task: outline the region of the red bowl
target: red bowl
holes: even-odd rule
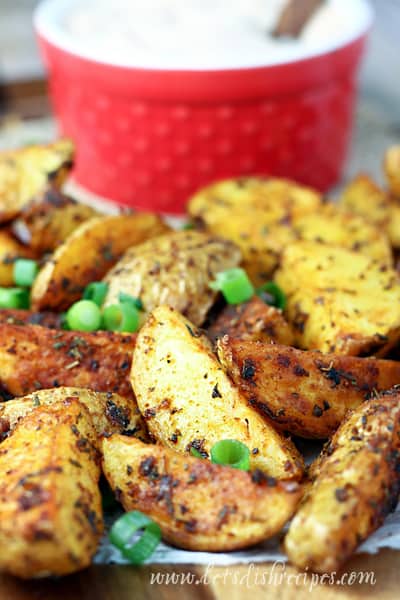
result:
[[[99,62],[70,51],[46,35],[37,19],[36,27],[39,43],[49,75],[50,94],[62,134],[70,137],[76,142],[77,152],[74,176],[80,184],[96,194],[125,205],[168,213],[182,213],[187,200],[194,191],[214,180],[248,174],[266,174],[289,177],[324,191],[337,182],[341,174],[350,139],[356,95],[356,78],[367,35],[368,25],[356,38],[316,56],[278,65],[224,70],[195,71],[134,68]]]

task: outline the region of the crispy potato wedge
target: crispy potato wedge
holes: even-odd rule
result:
[[[400,362],[394,361],[327,354],[300,350],[284,346],[224,338],[219,341],[217,346],[219,359],[235,384],[246,397],[250,405],[278,428],[301,437],[323,439],[328,437],[336,430],[350,409],[358,407],[364,400],[368,399],[400,382]]]
[[[10,436],[0,444],[0,570],[25,578],[68,574],[79,570],[89,565],[94,554],[102,531],[102,520],[101,497],[98,485],[100,471],[98,463],[97,439],[87,409],[75,399],[67,406],[63,403],[56,403],[51,406],[39,407],[19,422]]]
[[[145,311],[149,312],[161,304],[168,304],[184,314],[197,325],[202,324],[218,293],[210,288],[209,284],[215,277],[218,272],[237,266],[242,258],[239,249],[230,242],[204,233],[193,231],[178,231],[148,241],[140,245],[130,248],[105,278],[109,286],[108,293],[105,300],[105,305],[118,303],[121,292],[141,298]]]
[[[291,245],[283,252],[280,269],[276,272],[275,280],[287,295],[287,316],[294,329],[297,345],[305,349],[316,349],[326,352],[351,355],[364,355],[387,352],[400,338],[400,287],[397,272],[364,255],[343,248],[331,247],[313,242],[301,241]]]
[[[392,251],[388,237],[383,229],[369,222],[364,218],[333,204],[327,204],[314,213],[301,216],[294,221],[293,225],[296,236],[300,239],[346,248],[367,255],[383,264],[392,265],[393,261]]]
[[[126,398],[132,398],[133,394],[129,378],[133,350],[135,343],[135,336],[103,331],[91,333],[53,330],[34,325],[21,326],[3,323],[0,327],[0,396],[7,400],[13,397],[25,395],[38,390],[64,386],[71,386],[91,389],[95,391],[117,393]]]
[[[64,402],[67,407],[72,398],[77,400],[87,408],[94,427],[98,435],[110,435],[114,433],[124,433],[124,435],[134,435],[146,441],[147,437],[146,428],[135,400],[131,398],[124,398],[116,394],[95,392],[91,390],[73,387],[60,387],[50,389],[40,390],[24,397],[0,403],[0,430],[6,435],[13,430],[19,421],[39,406],[51,406],[56,403]]]
[[[46,145],[33,145],[10,151],[4,151],[0,153],[0,223],[13,219],[29,201],[49,185],[59,189],[67,177],[73,165],[74,147],[71,141],[66,139],[61,139],[53,143]]]
[[[256,286],[260,285],[270,278],[277,265],[281,251],[295,236],[291,225],[293,218],[316,211],[322,206],[322,200],[320,194],[313,190],[290,181],[282,179],[255,177],[243,177],[213,184],[201,190],[189,201],[188,212],[197,223],[211,233],[222,236],[236,243],[243,253],[243,265]]]
[[[294,512],[302,494],[302,486],[296,482],[277,481],[258,470],[250,473],[215,464],[208,461],[188,456],[183,456],[168,448],[143,443],[137,440],[119,435],[115,435],[103,440],[103,469],[108,481],[126,510],[139,510],[151,517],[161,527],[163,538],[174,545],[190,550],[209,551],[229,551],[247,547],[277,534]]]
[[[270,342],[286,345],[292,345],[294,341],[294,336],[291,328],[280,309],[266,305],[259,297],[255,296],[248,301],[238,305],[226,305],[213,323],[207,328],[207,334],[210,339],[214,341],[227,335],[233,338],[244,340],[248,340]]]
[[[299,568],[308,568],[320,572],[337,571],[353,553],[359,544],[381,525],[387,513],[394,509],[397,503],[400,487],[400,398],[397,391],[395,394],[362,404],[340,427],[326,448],[318,476],[308,491],[292,522],[285,540],[285,548],[290,560]]]
[[[171,307],[161,306],[152,313],[138,335],[134,354],[131,380],[140,410],[146,421],[150,434],[156,440],[182,453],[189,453],[192,447],[207,457],[213,444],[222,439],[236,439],[246,444],[251,452],[251,467],[264,470],[267,474],[282,479],[289,478],[300,479],[303,472],[302,458],[290,440],[282,436],[248,405],[247,401],[233,385],[200,333],[192,324]]]
[[[392,193],[395,198],[400,198],[400,145],[395,145],[388,148],[385,154],[384,161],[384,169],[390,192]]]
[[[6,230],[0,230],[0,286],[6,286],[4,287],[14,286],[13,267],[15,260],[19,258],[35,258],[35,256],[29,248],[27,248],[21,244]]]
[[[78,202],[63,194],[57,189],[49,188],[40,196],[34,199],[24,207],[18,217],[12,224],[12,230],[15,236],[20,242],[33,249],[37,254],[42,255],[53,251],[82,223],[100,214],[94,208]]]
[[[64,310],[81,297],[82,292],[88,283],[101,279],[118,260],[126,249],[151,237],[159,235],[168,229],[157,215],[143,213],[127,215],[110,215],[93,218],[83,223],[58,247],[39,273],[33,285],[31,296],[33,310]]]
[[[38,312],[22,309],[0,309],[0,324],[31,325],[40,325],[52,329],[63,329],[62,316],[60,313],[44,312]]]

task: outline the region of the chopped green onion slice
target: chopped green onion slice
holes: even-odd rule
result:
[[[37,275],[39,269],[36,261],[30,259],[20,258],[15,261],[13,267],[13,277],[14,281],[17,286],[26,287],[31,287]]]
[[[117,305],[110,305],[103,310],[103,327],[107,330],[123,332],[135,332],[139,327],[140,318],[138,309],[133,305],[126,303],[122,303]]]
[[[222,440],[216,443],[211,449],[211,462],[217,464],[224,465],[247,471],[250,469],[250,452],[246,445],[239,441],[227,439],[228,440]]]
[[[108,285],[104,282],[92,282],[87,285],[83,293],[83,299],[90,300],[94,302],[100,307],[103,303],[107,294],[108,289]]]
[[[136,308],[141,311],[144,309],[143,304],[140,298],[137,298],[123,292],[119,292],[119,302],[122,304],[128,304],[132,305]]]
[[[28,290],[20,288],[0,288],[0,308],[9,308],[26,309],[30,307],[30,301],[29,294]]]
[[[181,228],[184,231],[190,230],[194,229],[194,223],[190,222],[187,222],[183,224]]]
[[[116,521],[112,527],[109,535],[111,543],[119,549],[125,558],[127,558],[132,564],[139,565],[151,556],[161,539],[161,528],[144,514],[138,511],[132,511],[125,514]],[[131,541],[134,534],[140,529],[144,530],[140,538],[135,542]]]
[[[281,289],[275,282],[271,281],[264,284],[256,290],[256,294],[267,304],[279,308],[283,310],[286,306],[286,297],[284,293]]]
[[[90,300],[80,300],[72,305],[69,309],[66,315],[66,322],[69,329],[83,331],[95,331],[99,329],[101,324],[101,313],[100,309],[96,303]]]
[[[217,274],[216,281],[209,284],[210,287],[215,290],[221,291],[228,304],[240,304],[250,299],[254,295],[255,290],[246,273],[242,268],[232,268]]]
[[[200,452],[195,448],[192,446],[190,449],[190,451],[191,455],[197,458],[203,459],[204,458]]]

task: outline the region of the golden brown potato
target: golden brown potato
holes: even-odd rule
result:
[[[31,248],[38,254],[42,255],[53,251],[82,223],[100,214],[90,206],[78,202],[63,194],[58,189],[49,188],[40,196],[34,199],[24,207],[18,217],[12,224],[13,233],[22,243]]]
[[[103,467],[106,477],[126,510],[139,510],[150,516],[161,527],[163,538],[174,545],[191,550],[214,551],[228,551],[247,547],[275,535],[293,514],[302,493],[301,486],[296,482],[279,482],[258,470],[250,473],[211,463],[206,460],[181,455],[170,449],[145,443],[118,435],[103,440]]]
[[[391,245],[396,249],[400,248],[400,204],[395,197],[391,198],[388,193],[376,184],[368,175],[360,174],[351,181],[345,189],[340,200],[341,205],[355,213],[362,216],[375,225],[388,235]],[[392,172],[390,164],[385,166],[388,169],[387,176]]]
[[[316,349],[326,352],[351,355],[365,355],[385,352],[398,341],[400,334],[400,287],[397,273],[392,269],[377,262],[359,253],[336,247],[330,247],[313,242],[302,241],[290,245],[283,253],[280,267],[275,276],[276,282],[287,295],[287,316],[294,329],[297,345],[305,349]]]
[[[212,184],[196,193],[189,203],[188,212],[197,223],[211,233],[222,236],[236,243],[243,253],[243,265],[256,286],[260,285],[270,278],[277,265],[281,251],[295,236],[291,223],[294,218],[318,210],[322,203],[320,195],[315,191],[290,181],[282,179],[254,177],[244,177]]]
[[[53,143],[46,145],[33,145],[10,151],[4,151],[0,153],[0,222],[8,221],[15,217],[29,201],[49,185],[59,189],[67,177],[73,165],[74,148],[72,142],[66,139],[61,139]]]
[[[40,325],[52,329],[63,329],[62,316],[60,313],[44,312],[38,312],[22,309],[0,309],[0,324],[31,325]]]
[[[140,410],[146,421],[150,434],[156,440],[182,453],[190,452],[193,447],[207,458],[212,446],[218,441],[224,439],[236,439],[247,445],[251,452],[251,467],[264,470],[267,474],[281,479],[290,478],[301,478],[303,471],[302,458],[290,440],[282,436],[248,405],[246,400],[233,385],[200,333],[195,326],[170,307],[161,306],[152,313],[138,335],[134,353],[131,380]]]
[[[41,326],[2,324],[0,328],[0,396],[6,400],[16,396],[22,396],[38,390],[62,386],[71,386],[91,389],[95,391],[117,393],[126,398],[133,398],[133,393],[129,379],[135,336],[103,331],[93,333],[51,330]]]
[[[118,303],[120,293],[124,292],[134,297],[140,297],[146,312],[150,312],[154,308],[161,304],[167,304],[178,310],[197,325],[202,325],[207,313],[217,296],[217,292],[209,288],[209,283],[214,280],[217,273],[239,265],[241,254],[237,247],[230,242],[204,233],[193,231],[178,231],[154,239],[129,249],[105,278],[109,288],[105,301],[106,305]]]
[[[384,169],[390,191],[393,195],[395,197],[400,199],[400,145],[396,145],[391,147],[386,151],[384,159]]]
[[[0,286],[10,287],[15,285],[13,275],[13,268],[15,260],[19,258],[34,258],[35,256],[30,249],[25,247],[21,244],[6,230],[0,230]]]
[[[207,330],[207,334],[212,341],[214,341],[227,335],[233,338],[244,340],[248,340],[270,342],[286,345],[292,345],[294,341],[293,333],[281,310],[272,306],[268,306],[259,297],[255,296],[246,302],[238,305],[227,305],[221,312],[216,319]]]
[[[165,232],[167,227],[157,215],[142,213],[128,215],[104,216],[91,219],[80,225],[51,256],[39,273],[33,285],[31,296],[33,310],[64,310],[81,297],[83,290],[89,282],[100,280],[118,260],[126,249],[147,239]]]
[[[337,571],[353,553],[359,544],[381,525],[387,513],[395,508],[400,489],[400,397],[397,393],[362,404],[340,427],[327,447],[320,465],[319,474],[310,488],[292,522],[285,540],[285,548],[290,560],[299,568],[307,568],[320,572]]]
[[[64,402],[66,407],[71,400],[77,400],[87,408],[94,427],[98,435],[110,435],[114,433],[122,433],[136,436],[143,440],[147,439],[146,429],[135,400],[131,398],[125,398],[110,392],[105,393],[95,392],[91,390],[73,387],[59,387],[50,389],[40,390],[21,398],[17,398],[0,404],[0,429],[3,434],[7,434],[14,429],[17,423],[28,414],[29,414],[39,406],[51,406],[56,403]]]
[[[367,221],[362,217],[337,206],[333,204],[328,204],[314,213],[305,215],[295,219],[293,225],[296,236],[300,239],[308,240],[345,248],[358,252],[375,259],[381,263],[392,266],[393,262],[392,251],[388,237],[382,228]]]
[[[379,391],[386,390],[400,382],[400,362],[394,361],[327,354],[300,350],[283,346],[224,338],[218,342],[218,357],[235,384],[246,397],[250,405],[278,428],[299,436],[309,438],[327,438],[335,431],[345,417],[349,409],[358,407],[363,401],[375,396]]]
[[[12,434],[0,444],[0,570],[25,578],[68,574],[84,568],[90,564],[102,532],[101,496],[98,486],[100,471],[98,463],[97,439],[86,408],[74,399],[67,407],[64,402],[38,408],[19,422]]]
[[[348,183],[344,189],[340,199],[340,205],[354,213],[363,217],[373,224],[385,231],[386,231],[389,221],[390,202],[388,196],[385,191],[376,184],[367,174],[361,173]]]

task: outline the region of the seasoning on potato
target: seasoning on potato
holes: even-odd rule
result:
[[[25,578],[73,573],[88,566],[95,552],[103,529],[101,499],[98,483],[100,473],[96,435],[87,409],[77,400],[72,399],[49,406],[40,406],[21,420],[10,435],[0,444],[0,570]]]
[[[385,517],[397,504],[400,488],[400,398],[397,392],[363,404],[342,424],[326,447],[320,462],[317,477],[305,497],[291,524],[285,540],[285,549],[291,561],[299,568],[306,568],[319,572],[337,571],[363,541],[382,524]]]
[[[208,458],[212,446],[222,439],[235,439],[245,444],[251,451],[250,465],[254,469],[261,469],[269,475],[282,479],[301,479],[303,472],[303,459],[289,438],[278,432],[247,404],[247,400],[233,384],[210,349],[210,344],[192,323],[170,307],[161,306],[154,310],[138,334],[133,359],[131,374],[132,386],[141,412],[144,417],[151,436],[160,443],[182,453],[188,453],[193,449]]]
[[[126,510],[141,510],[160,525],[164,539],[178,547],[201,551],[230,551],[251,546],[278,533],[294,512],[302,494],[302,485],[292,481],[278,481],[258,471],[250,473],[211,463],[206,460],[181,455],[171,449],[157,445],[144,444],[138,440],[118,435],[103,439],[103,469],[108,480]]]
[[[294,329],[296,343],[300,348],[340,354],[368,356],[378,353],[382,355],[397,343],[400,337],[400,285],[397,274],[392,268],[362,254],[342,248],[311,242],[302,241],[291,244],[283,253],[279,270],[275,273],[275,279],[287,296],[287,316]]]
[[[121,259],[107,275],[105,281],[109,287],[105,301],[105,305],[118,303],[121,292],[141,299],[145,312],[149,312],[159,305],[168,304],[185,315],[196,325],[201,325],[217,296],[217,292],[209,286],[218,273],[238,265],[241,259],[241,254],[237,246],[227,240],[196,231],[178,231],[151,240],[127,250]]]

